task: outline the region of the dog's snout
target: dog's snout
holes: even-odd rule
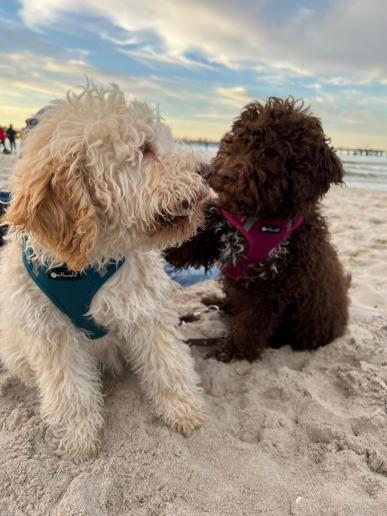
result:
[[[228,180],[233,180],[236,176],[236,171],[232,169],[228,168],[223,168],[218,171],[219,176],[223,179]]]

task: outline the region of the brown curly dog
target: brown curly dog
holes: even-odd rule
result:
[[[327,344],[344,333],[348,317],[348,279],[331,244],[326,220],[320,213],[319,201],[333,184],[343,184],[343,167],[324,134],[320,121],[303,107],[303,102],[292,99],[270,98],[264,106],[256,101],[246,106],[223,138],[207,178],[218,197],[208,202],[206,223],[196,236],[179,247],[166,250],[166,259],[176,267],[221,264],[222,280],[226,296],[223,308],[231,315],[228,338],[218,340],[215,350],[209,354],[223,361],[244,358],[252,362],[267,346],[278,347],[289,343],[296,350],[313,349]]]

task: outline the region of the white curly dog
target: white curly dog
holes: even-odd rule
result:
[[[177,312],[172,299],[170,279],[166,276],[158,250],[178,243],[190,237],[202,221],[201,203],[207,193],[201,178],[195,171],[200,159],[192,150],[175,144],[169,129],[146,103],[128,101],[117,86],[103,88],[88,84],[80,94],[68,93],[66,100],[55,101],[41,116],[38,124],[27,137],[13,175],[13,199],[4,219],[10,226],[8,241],[1,252],[0,271],[0,357],[7,370],[24,380],[36,379],[41,397],[41,413],[59,439],[58,453],[77,458],[94,454],[100,446],[103,423],[103,400],[100,365],[115,374],[120,373],[125,362],[133,367],[155,412],[167,426],[187,436],[204,422],[204,413],[202,397],[189,348],[182,342],[176,327]],[[73,322],[37,285],[27,270],[22,256],[27,250],[32,267],[45,268],[48,272],[65,264],[69,271],[102,271],[113,262],[122,264],[92,297],[89,313],[95,323],[105,328],[107,334],[95,341]]]

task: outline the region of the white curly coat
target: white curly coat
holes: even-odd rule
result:
[[[206,193],[201,178],[195,171],[200,159],[192,150],[176,145],[169,130],[145,103],[128,102],[117,86],[102,89],[88,84],[80,95],[68,94],[67,99],[53,103],[27,138],[13,177],[13,200],[5,219],[13,228],[1,253],[0,268],[0,358],[8,370],[25,381],[35,379],[40,390],[42,415],[59,437],[58,453],[78,458],[95,453],[100,446],[103,423],[103,398],[101,384],[101,367],[117,375],[127,363],[136,371],[144,392],[156,413],[170,428],[187,435],[202,424],[204,417],[203,401],[189,348],[182,342],[176,326],[176,313],[171,294],[171,284],[163,269],[163,262],[157,250],[180,242],[193,234],[201,220],[200,202]],[[95,320],[109,329],[108,335],[95,341],[89,340],[46,296],[29,277],[22,262],[22,236],[27,236],[36,261],[50,265],[65,263],[78,271],[89,265],[102,267],[107,259],[125,257],[125,263],[101,288],[92,301],[90,313]]]

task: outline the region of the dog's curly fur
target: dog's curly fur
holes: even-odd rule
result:
[[[103,421],[103,398],[99,365],[116,375],[127,362],[136,370],[146,395],[158,416],[171,428],[188,435],[203,423],[203,403],[189,348],[182,342],[177,329],[176,313],[171,294],[171,284],[163,269],[163,263],[158,250],[190,237],[202,221],[201,200],[206,196],[206,187],[200,175],[194,172],[200,158],[191,150],[175,144],[169,129],[145,103],[128,102],[118,87],[100,88],[89,84],[80,95],[68,94],[67,100],[57,101],[40,116],[39,123],[27,137],[13,176],[13,200],[4,218],[11,228],[0,259],[0,357],[7,370],[25,380],[35,379],[40,390],[42,416],[60,433],[58,452],[77,458],[94,453],[98,448]],[[93,298],[90,313],[96,322],[108,328],[109,334],[93,342],[61,312],[28,276],[22,261],[22,238],[27,238],[36,260],[49,266],[64,262],[74,270],[83,270],[86,266],[103,267],[107,260],[125,258],[125,263],[103,286]]]
[[[348,315],[348,280],[331,244],[326,220],[320,213],[319,201],[328,190],[331,184],[342,184],[343,168],[324,133],[319,120],[303,107],[303,102],[291,99],[270,98],[264,106],[256,101],[246,106],[233,124],[232,129],[222,139],[219,150],[212,163],[212,171],[206,175],[218,198],[208,203],[206,224],[193,239],[166,252],[167,260],[176,267],[210,265],[219,262],[222,268],[244,253],[244,240],[236,229],[230,226],[219,213],[219,207],[242,217],[255,216],[266,219],[275,218],[293,219],[297,214],[304,217],[304,224],[263,263],[251,266],[249,280],[232,280],[223,275],[222,280],[226,297],[226,307],[231,316],[229,334],[210,355],[227,362],[233,358],[256,359],[264,348],[270,345],[276,347],[287,344],[298,350],[311,349],[327,344],[344,333]]]

